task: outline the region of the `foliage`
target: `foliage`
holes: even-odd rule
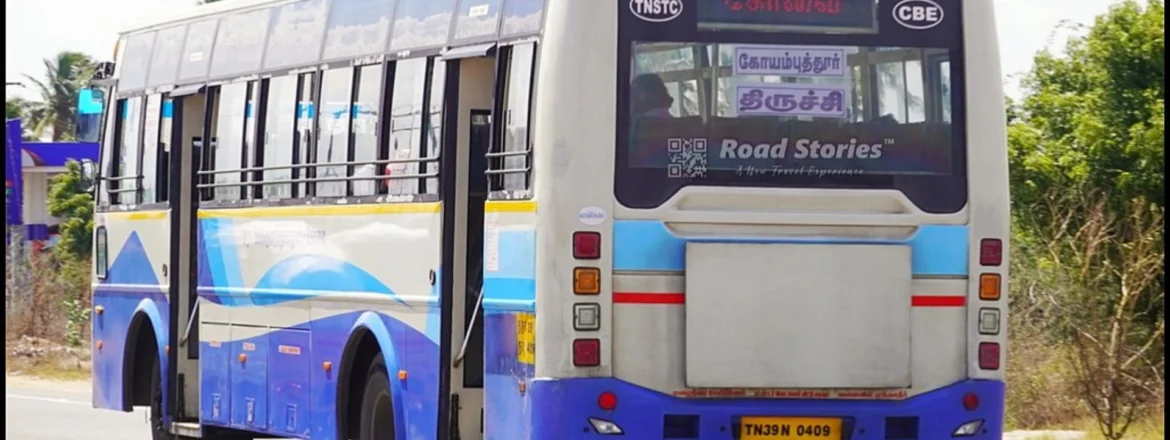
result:
[[[94,210],[94,202],[92,194],[86,188],[81,165],[75,161],[71,160],[66,163],[66,172],[59,174],[51,179],[48,197],[48,206],[49,214],[60,219],[59,230],[61,239],[54,250],[77,259],[88,260],[91,253]]]
[[[1161,0],[1152,0],[1143,8],[1133,0],[1126,0],[1113,7],[1092,26],[1087,35],[1070,39],[1063,57],[1041,52],[1035,59],[1035,67],[1023,83],[1029,94],[1008,114],[1017,121],[1009,127],[1014,201],[1028,207],[1039,201],[1048,187],[1084,187],[1102,190],[1114,211],[1138,196],[1164,207],[1164,6]]]
[[[11,97],[6,99],[6,119],[16,119],[21,118],[24,112],[25,101],[18,97]]]
[[[1060,361],[1060,366],[1048,365],[1046,377],[1023,382],[1035,386],[1011,393],[1033,391],[1037,401],[1045,394],[1040,387],[1048,385],[1050,393],[1072,392],[1080,398],[1082,410],[1095,419],[1104,438],[1121,439],[1132,421],[1162,404],[1164,376],[1164,250],[1162,220],[1164,213],[1164,6],[1161,0],[1150,0],[1145,4],[1127,0],[1114,5],[1080,36],[1069,39],[1061,56],[1046,52],[1037,55],[1034,68],[1024,79],[1027,95],[1017,102],[1008,101],[1008,133],[1013,209],[1012,323],[1027,323],[1012,332],[1013,353],[1023,349],[1038,362]],[[1029,413],[1028,423],[1050,423],[1069,407],[1050,397],[1045,404],[1057,410]]]
[[[29,75],[24,75],[40,94],[41,102],[29,103],[24,114],[30,132],[36,134],[44,133],[46,129],[51,129],[53,141],[73,140],[77,119],[77,103],[79,92],[87,83],[91,77],[95,63],[89,56],[79,52],[63,51],[52,58],[43,60],[45,69],[44,78],[38,79]]]

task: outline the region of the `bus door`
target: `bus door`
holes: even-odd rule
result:
[[[440,360],[449,374],[447,384],[440,388],[441,400],[438,438],[483,439],[483,393],[484,365],[482,301],[482,280],[484,225],[484,211],[487,193],[486,156],[493,138],[492,119],[498,88],[497,73],[500,64],[492,54],[496,45],[486,44],[447,51],[440,61],[446,68],[446,88],[444,94],[444,125],[441,193],[443,204],[443,265],[452,268],[450,276],[443,270],[443,342]]]
[[[168,351],[169,367],[166,395],[169,399],[169,412],[175,422],[198,422],[200,381],[199,368],[199,330],[196,288],[197,261],[196,254],[196,213],[199,198],[197,194],[197,169],[202,141],[208,137],[206,123],[210,107],[202,86],[178,87],[169,95],[170,117],[164,124],[168,124],[170,148],[169,187],[172,237],[170,265],[174,272],[170,278],[170,339],[167,346],[179,348]]]

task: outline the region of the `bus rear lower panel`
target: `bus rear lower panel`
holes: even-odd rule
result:
[[[854,440],[934,440],[952,438],[979,439],[1002,439],[1004,383],[1000,381],[964,380],[936,390],[897,401],[867,400],[756,399],[678,398],[612,378],[580,378],[557,380],[534,380],[530,387],[533,411],[533,440],[619,438],[644,440],[661,439],[739,440],[739,423],[743,417],[825,418],[840,420],[840,436],[810,436],[806,438]],[[602,435],[592,424],[590,418],[615,424],[622,429],[622,436]],[[610,412],[599,408],[599,396],[605,392],[613,393],[617,403]],[[981,423],[971,436],[955,436],[956,429],[973,422]]]

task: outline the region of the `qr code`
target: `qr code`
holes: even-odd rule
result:
[[[668,178],[705,178],[707,173],[707,140],[700,138],[694,139],[669,139],[667,145],[669,161],[667,168]]]

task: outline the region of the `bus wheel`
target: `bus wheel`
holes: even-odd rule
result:
[[[359,440],[393,440],[395,436],[395,431],[392,407],[392,403],[386,366],[379,355],[371,364],[368,372],[361,405]]]
[[[161,366],[158,357],[155,355],[153,364],[151,368],[151,382],[150,423],[152,440],[176,440],[163,423],[162,416],[162,404],[163,392],[161,386]]]

